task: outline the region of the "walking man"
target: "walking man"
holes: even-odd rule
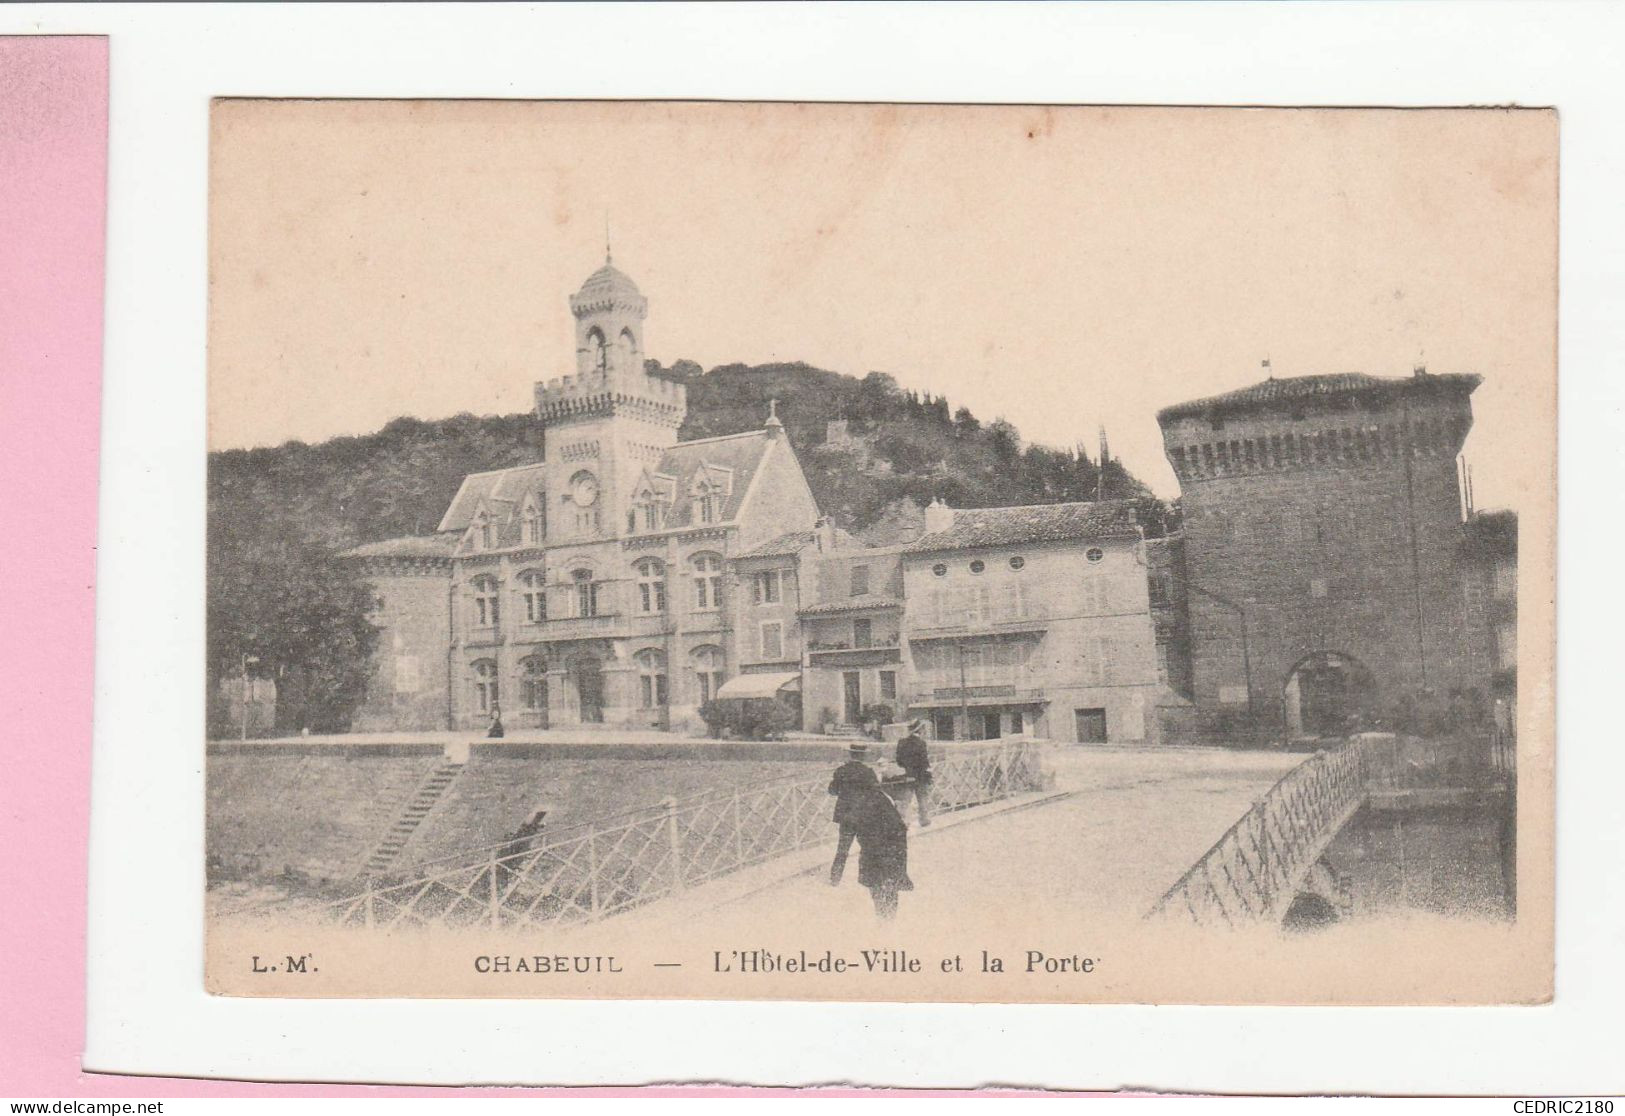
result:
[[[899,892],[915,889],[908,873],[908,839],[907,826],[890,796],[877,784],[862,786],[857,795],[854,809],[856,837],[860,848],[859,883],[870,891],[876,914],[881,921],[890,921],[897,913]]]
[[[908,734],[899,740],[895,752],[895,761],[911,779],[920,823],[923,827],[931,825],[931,808],[930,795],[932,780],[928,747],[922,735],[925,727],[921,719],[910,721]]]
[[[840,826],[837,849],[830,873],[830,886],[838,885],[841,881],[852,843],[857,833],[858,809],[865,790],[879,787],[878,777],[867,762],[868,744],[860,741],[850,744],[848,761],[836,769],[827,792],[836,797],[833,820]]]

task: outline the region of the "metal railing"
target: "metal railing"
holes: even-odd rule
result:
[[[414,878],[392,883],[369,881],[363,892],[321,908],[325,916],[343,924],[373,927],[507,927],[543,923],[575,924],[595,921],[666,897],[732,872],[829,840],[833,835],[827,773],[816,778],[794,777],[762,785],[710,792],[578,829],[570,836],[532,849],[525,840],[511,841],[423,868]],[[1012,739],[985,746],[954,746],[933,764],[933,795],[939,811],[959,809],[1046,787],[1040,741]]]
[[[1288,772],[1201,857],[1156,903],[1148,917],[1164,917],[1206,925],[1220,923],[1231,926],[1280,922],[1304,878],[1332,840],[1367,800],[1369,779],[1383,766],[1393,748],[1392,737],[1357,736],[1330,750],[1317,753]]]

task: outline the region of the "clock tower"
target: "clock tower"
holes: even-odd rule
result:
[[[615,267],[607,251],[605,264],[590,275],[568,302],[575,320],[575,373],[536,384],[536,414],[544,429],[549,479],[549,521],[562,527],[562,535],[582,540],[618,536],[625,524],[631,492],[646,469],[653,473],[665,451],[674,445],[686,412],[686,387],[678,382],[647,374],[644,365],[644,323],[648,303],[633,281]]]

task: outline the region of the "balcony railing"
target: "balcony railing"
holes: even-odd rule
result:
[[[1022,602],[1014,607],[980,609],[954,613],[921,616],[909,633],[909,638],[928,638],[971,632],[1040,630],[1048,626],[1049,619],[1047,606],[1036,603]]]
[[[901,661],[901,637],[895,634],[872,637],[866,644],[853,640],[825,641],[813,640],[807,642],[806,647],[811,659],[838,660],[866,657],[880,661]]]
[[[1003,683],[994,683],[956,687],[918,687],[909,691],[907,698],[911,706],[941,705],[950,703],[981,704],[1034,704],[1046,701],[1043,689]]]
[[[620,625],[625,618],[617,614],[601,613],[593,616],[550,619],[539,624],[525,626],[525,633],[516,638],[542,641],[576,638],[603,634]]]
[[[901,649],[896,644],[876,645],[869,647],[854,648],[848,647],[808,648],[808,661],[814,665],[849,665],[900,664],[902,660]]]

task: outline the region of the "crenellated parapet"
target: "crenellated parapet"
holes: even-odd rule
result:
[[[1418,376],[1411,379],[1384,380],[1366,376],[1307,377],[1272,381],[1226,395],[1171,407],[1159,413],[1167,457],[1181,483],[1227,477],[1324,468],[1343,469],[1414,459],[1452,459],[1459,453],[1472,424],[1469,396],[1478,383],[1477,376]]]
[[[617,383],[622,378],[608,373],[559,377],[536,385],[536,414],[544,425],[590,418],[624,416],[676,430],[686,416],[686,386],[680,383],[641,374],[635,387]]]

